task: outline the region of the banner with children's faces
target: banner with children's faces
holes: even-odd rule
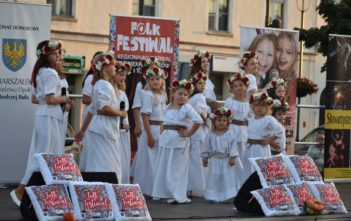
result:
[[[326,108],[324,113],[325,119],[325,132],[324,165],[324,179],[330,181],[350,181],[351,179],[350,145],[351,141],[351,98],[351,36],[331,35],[330,34],[329,39],[327,61],[327,80],[324,98]]]
[[[299,32],[282,30],[278,29],[262,28],[241,27],[240,32],[240,44],[241,52],[250,51],[255,51],[257,57],[258,67],[258,72],[256,75],[258,90],[262,90],[267,91],[269,96],[275,99],[283,97],[289,104],[289,109],[286,115],[284,124],[286,131],[287,144],[286,149],[288,154],[294,154],[294,145],[296,125],[296,81],[298,74]],[[271,80],[280,78],[284,79],[287,83],[284,90],[284,86],[272,89]]]

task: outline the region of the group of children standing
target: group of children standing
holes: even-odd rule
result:
[[[115,61],[113,51],[95,53],[92,63],[91,76],[85,79],[83,94],[83,103],[87,105],[84,112],[82,129],[76,134],[76,140],[84,143],[79,165],[82,171],[103,172],[115,172],[120,183],[138,183],[143,193],[156,199],[167,199],[167,203],[190,203],[189,195],[200,196],[215,202],[221,202],[234,197],[245,180],[254,171],[247,158],[256,157],[267,157],[271,155],[271,149],[278,153],[285,152],[284,114],[289,107],[284,100],[285,80],[275,78],[267,92],[278,99],[273,101],[264,91],[258,91],[256,81],[258,71],[256,54],[252,52],[244,53],[240,66],[245,73],[234,73],[228,81],[228,85],[233,96],[228,98],[223,105],[215,100],[214,86],[208,77],[210,54],[206,51],[199,51],[192,60],[192,68],[188,79],[171,82],[171,95],[168,101],[165,80],[167,76],[155,57],[144,58],[141,62],[141,69],[145,84],[141,82],[137,85],[132,107],[135,124],[134,132],[138,138],[138,150],[130,169],[130,130],[127,113],[129,104],[125,91],[125,79],[131,68],[129,64]],[[61,96],[61,87],[55,65],[39,67],[39,71],[35,69],[38,93],[41,107],[47,110],[47,115],[55,120],[57,125],[62,125],[63,117],[61,105],[71,103],[67,95]],[[28,163],[33,158],[33,154],[39,152],[63,153],[63,138],[54,144],[51,136],[37,135],[35,131],[48,132],[61,129],[52,127],[52,123],[44,125],[42,119],[35,127],[32,143],[39,137],[51,143],[32,144]],[[51,41],[44,46],[37,46],[43,53],[41,59],[60,51],[61,47],[49,45]],[[18,189],[11,195],[13,199],[20,200],[22,192]],[[49,150],[47,146],[59,148],[56,150]],[[51,82],[44,81],[53,75]],[[31,174],[35,168],[33,167],[27,174]],[[274,117],[270,116],[272,108]],[[279,92],[282,86],[283,92]],[[27,184],[23,181],[22,186]]]

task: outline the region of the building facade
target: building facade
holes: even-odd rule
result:
[[[180,19],[180,40],[179,65],[181,76],[186,75],[189,70],[188,63],[197,50],[204,49],[221,58],[223,67],[215,67],[210,75],[216,87],[216,93],[219,99],[225,99],[229,96],[228,87],[225,83],[231,72],[238,71],[237,61],[240,55],[240,27],[264,27],[271,24],[273,27],[280,27],[287,30],[291,30],[295,27],[300,27],[301,19],[302,1],[288,0],[102,0],[98,1],[94,0],[21,0],[20,2],[53,4],[51,32],[52,39],[58,39],[64,41],[64,47],[69,54],[86,56],[86,69],[89,68],[92,55],[99,50],[106,50],[108,46],[109,14],[118,15],[130,15],[153,16],[163,18]],[[301,104],[319,105],[320,94],[325,85],[325,73],[320,73],[320,68],[326,59],[316,53],[314,49],[308,50],[304,49],[302,76],[308,77],[316,81],[320,88],[317,94],[302,99]],[[299,138],[318,125],[319,119],[319,109],[303,109],[300,118],[300,133]],[[317,27],[323,25],[323,21],[315,9],[321,0],[306,0],[304,9],[309,8],[304,14],[304,28]],[[73,93],[80,94],[84,74],[67,76]],[[79,129],[79,111],[74,113],[71,120],[75,130]],[[78,110],[81,105],[75,105]],[[212,67],[217,66],[213,63]],[[279,21],[277,26],[275,22]],[[77,100],[77,104],[81,103]]]

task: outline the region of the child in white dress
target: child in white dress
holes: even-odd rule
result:
[[[241,60],[240,58],[240,63],[239,65],[242,70],[244,70],[245,74],[245,75],[249,80],[249,84],[246,91],[246,99],[249,99],[251,95],[257,91],[258,89],[257,85],[257,81],[256,79],[259,72],[258,66],[258,62],[256,54],[254,51],[248,51],[243,54]]]
[[[64,151],[64,140],[62,139],[63,127],[63,112],[60,105],[69,102],[68,96],[61,96],[61,85],[60,78],[56,70],[57,63],[60,62],[61,52],[61,42],[57,41],[50,41],[46,40],[38,44],[36,54],[38,59],[33,69],[32,76],[32,84],[34,89],[33,96],[37,98],[37,102],[39,106],[36,112],[35,117],[34,130],[28,156],[28,160],[25,174],[18,187],[13,191],[10,194],[15,204],[19,206],[21,201],[27,184],[33,172],[39,170],[39,165],[33,154],[38,153],[49,153],[62,154]]]
[[[144,77],[148,83],[145,86],[143,95],[142,96],[142,106],[140,110],[142,116],[142,120],[144,128],[139,140],[138,147],[137,156],[134,161],[134,183],[139,184],[140,187],[143,194],[151,196],[153,188],[156,168],[156,159],[158,152],[158,141],[160,134],[160,128],[164,119],[164,112],[166,104],[167,96],[165,89],[165,82],[164,80],[167,76],[161,68],[154,66],[150,66],[144,73]]]
[[[250,97],[250,103],[252,111],[254,116],[249,118],[248,129],[248,137],[244,160],[243,164],[245,169],[243,176],[245,180],[254,172],[254,166],[249,162],[248,158],[266,157],[271,157],[271,151],[270,144],[274,142],[277,143],[273,145],[283,146],[285,143],[284,135],[285,131],[279,122],[275,118],[270,115],[271,109],[271,105],[273,104],[273,100],[264,92],[257,92]]]
[[[120,117],[126,118],[127,114],[126,111],[121,111],[119,108],[119,103],[117,99],[116,93],[110,81],[115,73],[115,65],[114,54],[111,50],[98,55],[94,60],[94,64],[96,71],[96,83],[94,84],[92,102],[89,106],[87,115],[81,129],[76,136],[76,140],[80,142],[84,136],[85,131],[84,147],[80,159],[80,170],[88,172],[115,172],[119,183],[121,182],[122,178],[121,155],[121,148],[118,142],[120,122]]]
[[[203,151],[204,141],[206,136],[208,132],[207,121],[207,113],[208,107],[206,103],[206,99],[203,93],[207,78],[204,72],[197,72],[190,80],[194,87],[194,92],[191,96],[188,102],[195,110],[199,114],[203,120],[203,124],[199,128],[191,137],[190,156],[189,168],[188,189],[188,195],[197,196],[202,196],[204,192],[205,188],[205,183],[204,170],[202,165],[201,152]]]
[[[122,179],[120,183],[125,184],[129,184],[130,165],[131,157],[131,149],[129,123],[128,116],[124,118],[121,118],[120,125],[119,143],[121,147],[121,159],[122,175]],[[125,92],[126,88],[125,81],[127,76],[131,70],[131,66],[127,63],[117,61],[115,66],[116,70],[115,74],[113,77],[113,84],[117,90],[116,91],[120,109],[122,107],[124,111],[129,111],[129,103],[128,98]]]
[[[238,150],[236,144],[236,140],[237,136],[230,130],[228,129],[231,119],[231,111],[224,107],[218,108],[220,109],[215,110],[213,116],[212,130],[206,138],[205,143],[206,150],[202,154],[204,167],[209,167],[206,179],[206,184],[205,199],[217,202],[222,202],[236,196],[238,191],[241,186],[240,177],[242,173],[242,164],[240,158],[238,158]]]
[[[233,95],[233,97],[228,97],[225,102],[224,106],[230,110],[231,110],[233,116],[230,125],[229,129],[235,134],[236,138],[236,144],[238,151],[240,160],[243,161],[245,149],[246,149],[246,143],[248,136],[247,130],[249,114],[251,113],[250,109],[250,105],[246,98],[246,91],[249,84],[249,79],[242,74],[238,73],[234,73],[228,81],[228,86],[229,84],[230,91]],[[241,181],[244,182],[245,180]]]
[[[284,124],[285,126],[285,120],[286,114],[289,109],[289,105],[288,104],[283,97],[280,99],[276,99],[273,101],[272,110],[272,116],[280,123],[284,130],[285,132]],[[277,145],[274,145],[277,143],[272,143],[271,146],[271,151],[272,155],[276,155],[282,153],[282,154],[286,154],[286,143],[282,143],[282,145],[281,146]],[[286,140],[286,134],[284,131],[283,137],[282,139]]]
[[[189,203],[192,201],[186,197],[188,181],[189,164],[190,138],[198,128],[199,128],[203,121],[199,115],[187,102],[188,97],[191,93],[193,89],[192,84],[185,80],[181,81],[175,81],[172,83],[173,93],[173,97],[172,102],[165,111],[164,117],[163,130],[159,138],[159,151],[156,162],[156,172],[152,195],[153,197],[160,198],[166,198],[168,203]]]

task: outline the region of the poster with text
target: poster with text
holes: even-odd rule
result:
[[[259,73],[256,76],[258,89],[266,91],[270,88],[270,81],[276,78],[281,78],[288,82],[284,97],[289,104],[289,109],[286,115],[285,124],[287,142],[286,149],[288,154],[294,154],[294,146],[296,126],[296,83],[298,75],[299,32],[293,31],[288,31],[279,29],[261,28],[241,27],[240,32],[240,45],[241,53],[248,51],[255,51],[257,57]],[[273,99],[277,90],[274,90],[273,95],[269,94]]]

